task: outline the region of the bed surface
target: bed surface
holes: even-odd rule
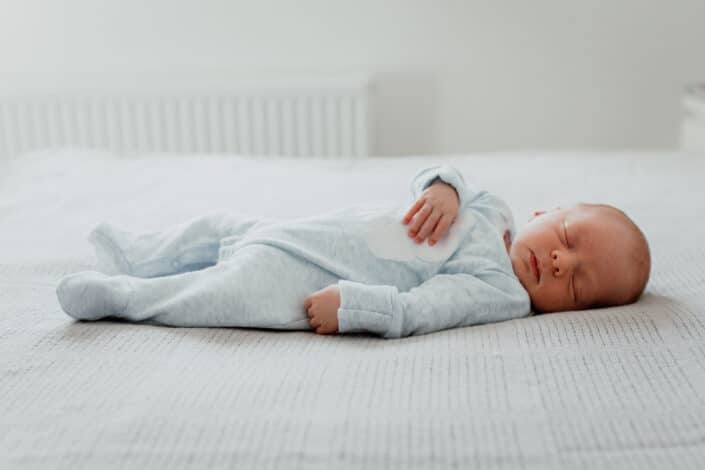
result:
[[[438,157],[373,158],[362,160],[180,156],[118,158],[100,152],[56,151],[27,155],[0,165],[0,468],[487,468],[701,468],[705,453],[705,156],[663,152],[525,152]],[[265,330],[172,328],[107,321],[76,322],[59,310],[54,287],[63,274],[95,267],[94,255],[86,237],[95,224],[105,220],[133,230],[152,230],[216,209],[289,219],[356,203],[410,200],[409,183],[418,168],[443,163],[457,166],[468,179],[498,193],[512,208],[519,227],[532,211],[582,201],[611,203],[625,210],[642,227],[651,244],[653,262],[651,282],[641,302],[625,307],[543,316],[395,340],[363,335],[318,336],[312,333]]]

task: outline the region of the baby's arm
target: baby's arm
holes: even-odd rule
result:
[[[379,285],[375,286],[344,280],[338,282],[341,304],[338,310],[338,329],[340,333],[367,331],[388,338],[396,338],[414,335],[420,335],[451,328],[501,321],[526,316],[530,311],[529,301],[525,292],[517,289],[504,289],[497,286],[514,280],[501,278],[509,276],[499,271],[488,271],[481,277],[464,273],[452,274],[438,274],[419,286],[413,288],[407,292],[399,292],[395,286]]]
[[[473,275],[461,273],[457,274],[438,274],[419,286],[401,294],[396,287],[383,285],[375,286],[344,280],[339,281],[341,305],[338,311],[338,329],[340,333],[367,331],[388,338],[395,338],[425,334],[446,329],[507,320],[527,315],[530,310],[528,299],[524,298],[525,294],[514,290],[506,291]],[[503,272],[486,273],[494,277],[502,277]]]
[[[502,271],[488,266],[481,274],[474,275],[463,272],[455,273],[443,272],[407,292],[400,293],[395,286],[381,285],[371,285],[345,280],[341,280],[309,295],[305,300],[304,304],[311,327],[321,334],[367,331],[389,338],[424,334],[445,329],[499,321],[524,316],[530,312],[530,303],[527,294],[515,278]],[[450,269],[457,269],[463,262],[453,261]]]

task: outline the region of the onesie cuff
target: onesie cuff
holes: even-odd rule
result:
[[[442,165],[420,170],[413,179],[412,191],[414,198],[418,198],[422,192],[439,179],[446,183],[452,185],[458,194],[460,207],[464,206],[471,196],[470,191],[461,173],[456,169],[449,165]]]
[[[339,333],[361,332],[371,332],[382,336],[388,333],[392,325],[394,305],[394,297],[397,292],[395,286],[375,285],[369,285],[346,280],[339,280],[338,285],[341,303],[338,312],[338,327]]]

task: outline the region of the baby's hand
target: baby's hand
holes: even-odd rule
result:
[[[310,325],[315,329],[318,334],[338,333],[338,319],[337,312],[340,306],[340,295],[338,287],[334,284],[311,294],[305,300],[304,304],[310,321]]]
[[[459,206],[459,197],[454,187],[442,181],[438,181],[425,190],[403,218],[403,223],[407,224],[416,213],[414,219],[409,228],[408,234],[418,243],[422,243],[426,237],[430,235],[429,246],[435,245],[442,237],[456,218]]]

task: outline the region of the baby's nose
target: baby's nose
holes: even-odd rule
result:
[[[551,254],[551,262],[553,266],[554,275],[560,276],[566,273],[570,270],[574,260],[573,260],[571,256],[565,253],[562,253],[558,250],[554,250]]]

